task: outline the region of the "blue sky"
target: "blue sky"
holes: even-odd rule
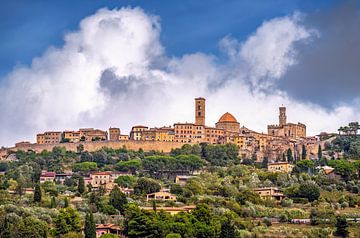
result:
[[[29,64],[34,57],[41,55],[43,51],[51,45],[59,46],[63,45],[63,37],[66,32],[76,30],[81,19],[93,13],[101,7],[118,8],[125,6],[140,6],[148,13],[160,16],[162,29],[161,42],[166,48],[168,54],[177,56],[198,51],[207,53],[218,54],[218,41],[226,35],[230,35],[240,40],[244,39],[251,33],[264,21],[279,16],[290,14],[295,11],[308,12],[316,12],[336,5],[340,1],[330,0],[255,0],[230,0],[226,1],[216,0],[199,1],[189,0],[174,1],[142,0],[134,0],[130,1],[120,0],[55,0],[51,1],[43,0],[16,0],[0,1],[0,77],[5,75],[17,64]]]
[[[195,1],[120,0],[31,0],[0,1],[0,104],[0,145],[9,145],[22,140],[33,141],[37,132],[51,130],[75,130],[82,127],[91,127],[106,129],[110,126],[119,127],[126,134],[134,124],[158,126],[193,120],[193,98],[201,96],[207,99],[207,125],[213,126],[221,115],[227,111],[233,114],[241,125],[260,132],[266,132],[266,126],[277,122],[278,105],[288,106],[288,118],[290,122],[301,122],[307,125],[308,135],[315,135],[323,131],[336,132],[338,127],[360,119],[359,77],[360,73],[360,2],[353,0],[346,1],[328,0],[220,0]],[[111,9],[98,11],[102,8]]]

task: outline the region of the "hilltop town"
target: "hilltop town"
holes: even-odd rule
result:
[[[69,144],[69,143],[86,145],[87,150],[95,150],[105,146],[113,149],[119,148],[123,145],[131,149],[149,149],[169,152],[172,148],[177,148],[184,144],[198,144],[202,143],[213,144],[223,144],[232,143],[239,146],[239,156],[242,158],[256,158],[256,161],[261,162],[265,157],[273,161],[278,160],[290,149],[295,159],[300,158],[305,151],[306,158],[316,157],[317,150],[319,143],[319,138],[314,136],[310,137],[306,137],[306,125],[299,123],[291,123],[287,122],[286,107],[283,106],[279,107],[279,121],[277,125],[267,125],[267,133],[260,133],[252,130],[240,124],[237,120],[231,113],[227,112],[222,115],[214,126],[210,126],[206,125],[206,99],[200,97],[195,99],[194,115],[195,123],[184,123],[178,122],[171,126],[167,126],[150,128],[144,125],[137,125],[132,127],[129,135],[121,134],[120,128],[110,127],[108,131],[91,128],[82,128],[76,131],[64,130],[66,131],[47,131],[36,135],[36,143],[24,142],[16,143],[15,148],[10,148],[10,150],[23,149],[32,149],[38,151],[45,149],[50,149],[55,146],[63,146],[71,150],[75,149],[74,145]]]
[[[288,123],[284,105],[279,108],[279,124],[267,126],[267,133],[259,133],[241,125],[229,111],[222,115],[213,127],[206,125],[205,98],[195,98],[195,123],[176,123],[172,126],[153,128],[141,125],[133,126],[129,135],[122,135],[120,129],[111,127],[109,131],[87,128],[76,131],[49,131],[37,134],[36,143],[24,142],[16,143],[15,147],[2,149],[0,164],[0,237],[109,238],[140,237],[163,238],[200,237],[209,238],[278,237],[357,237],[360,231],[360,138],[357,133],[360,128],[358,121],[339,128],[339,133],[326,134],[310,137],[306,136],[306,127],[303,123]]]

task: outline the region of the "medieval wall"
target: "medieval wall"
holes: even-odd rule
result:
[[[180,148],[184,143],[175,142],[155,141],[135,141],[132,140],[128,141],[100,141],[88,142],[70,143],[48,144],[32,144],[10,148],[8,149],[13,151],[20,150],[25,150],[23,151],[32,150],[38,152],[45,150],[51,151],[53,147],[57,146],[64,147],[69,151],[77,151],[77,147],[81,144],[84,146],[84,150],[91,152],[99,150],[103,147],[106,147],[114,149],[119,149],[125,147],[130,150],[139,150],[140,148],[146,151],[155,150],[162,151],[166,153],[170,152],[174,148]]]

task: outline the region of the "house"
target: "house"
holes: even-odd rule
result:
[[[287,162],[274,162],[272,163],[268,163],[268,171],[271,172],[280,172],[291,173],[294,167],[295,166]]]
[[[262,199],[266,199],[269,198],[274,199],[279,201],[283,200],[286,196],[282,193],[281,193],[280,189],[279,189],[275,187],[267,187],[263,188],[255,188],[254,191],[259,194]]]
[[[147,194],[147,201],[151,200],[155,200],[170,201],[176,201],[176,196],[168,192],[167,192],[162,191],[158,192]]]
[[[179,175],[177,175],[175,179],[175,183],[180,185],[181,186],[185,186],[186,182],[191,178],[195,177],[195,176]]]
[[[40,177],[40,183],[43,183],[47,181],[54,181],[55,179],[55,177],[56,173],[54,172],[42,171]]]
[[[104,186],[106,187],[112,182],[111,177],[111,172],[95,172],[90,174],[91,182],[92,187],[96,189],[100,187],[100,186]]]
[[[126,237],[123,234],[123,229],[122,229],[118,226],[114,224],[96,224],[96,238],[98,238],[102,236],[100,235],[109,234],[114,234],[118,236],[119,237]]]
[[[70,173],[58,173],[60,174],[55,174],[55,181],[60,182],[62,184],[63,184],[66,178],[71,178],[72,174]]]
[[[128,188],[120,188],[121,192],[122,192],[127,196],[128,196],[134,193],[134,189]]]
[[[329,166],[317,166],[316,169],[321,170],[327,175],[334,171],[334,168],[333,168]]]

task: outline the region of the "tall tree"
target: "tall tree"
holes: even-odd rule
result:
[[[79,180],[78,181],[78,191],[81,195],[82,194],[85,192],[85,184],[83,176],[80,176]]]
[[[288,149],[286,155],[287,153],[287,161],[288,163],[292,163],[293,161],[293,156],[291,148]]]
[[[348,237],[349,235],[348,228],[348,224],[346,218],[342,216],[337,216],[336,221],[336,228],[335,235],[341,237]]]
[[[306,159],[307,153],[306,147],[303,143],[302,148],[302,157],[301,155],[302,160]]]
[[[65,197],[64,202],[64,208],[70,207],[69,206],[69,202],[67,197]]]
[[[40,184],[38,182],[35,186],[34,195],[34,202],[39,202],[37,203],[41,202],[42,197]]]
[[[90,212],[86,214],[85,221],[85,225],[84,230],[85,238],[96,238],[96,227],[93,216],[92,212]]]
[[[56,208],[57,204],[56,203],[56,198],[53,196],[51,199],[51,208]]]
[[[115,186],[113,190],[112,190],[110,194],[110,198],[109,203],[115,208],[120,211],[121,214],[124,214],[125,208],[127,204],[127,200],[126,195],[122,192],[120,190],[118,186]]]
[[[320,160],[322,157],[322,148],[320,144],[318,146],[318,159]]]

